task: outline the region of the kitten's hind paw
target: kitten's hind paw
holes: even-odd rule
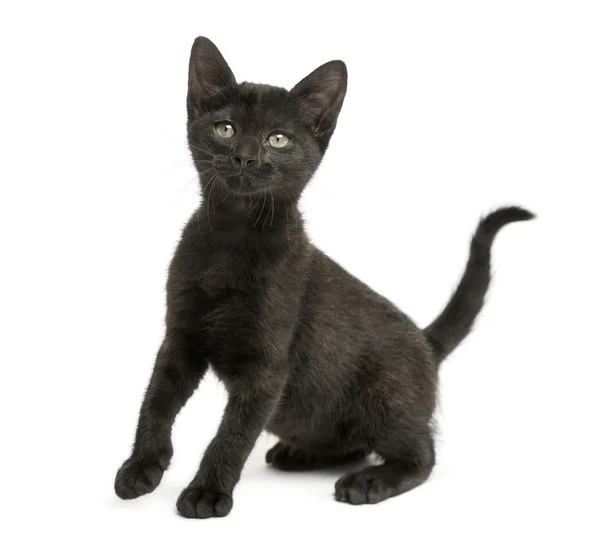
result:
[[[114,486],[116,495],[122,499],[133,499],[145,494],[154,491],[161,481],[164,471],[163,466],[157,461],[137,460],[130,457],[122,466],[117,473]]]
[[[319,457],[315,454],[308,453],[301,450],[295,449],[284,443],[279,442],[269,450],[266,455],[266,462],[276,468],[281,470],[292,471],[298,471],[311,469],[319,466]]]
[[[302,471],[320,469],[359,461],[365,458],[369,453],[364,450],[359,450],[347,453],[333,455],[329,454],[314,452],[309,452],[294,448],[281,442],[279,442],[269,450],[266,455],[266,462],[275,468],[286,471]]]
[[[377,476],[371,476],[368,472],[360,471],[346,474],[335,483],[335,499],[340,502],[356,505],[377,503],[395,495],[395,490]]]

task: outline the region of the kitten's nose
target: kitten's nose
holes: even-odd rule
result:
[[[234,158],[240,165],[240,170],[242,170],[249,164],[256,161],[256,159],[252,156],[248,156],[244,154],[239,154],[239,153],[234,156]]]
[[[234,163],[239,165],[240,172],[243,172],[244,168],[249,164],[256,162],[260,149],[257,141],[250,137],[242,137],[240,140],[234,151]]]

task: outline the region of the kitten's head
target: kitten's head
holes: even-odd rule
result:
[[[289,91],[282,88],[245,82],[238,84],[231,70],[215,45],[208,38],[200,37],[195,40],[191,53],[187,104],[188,116],[188,142],[203,188],[217,189],[228,194],[247,197],[268,192],[284,197],[297,199],[321,161],[334,130],[346,91],[347,75],[345,64],[340,61],[332,61],[319,67]]]

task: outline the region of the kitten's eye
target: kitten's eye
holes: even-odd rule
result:
[[[215,124],[215,131],[217,135],[223,138],[230,138],[234,136],[235,130],[232,124],[228,122],[224,121]]]
[[[290,141],[290,137],[282,133],[274,133],[269,136],[268,141],[269,145],[275,148],[282,148],[288,145]]]

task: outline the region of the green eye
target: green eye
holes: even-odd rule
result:
[[[223,138],[232,138],[235,134],[235,130],[232,124],[228,122],[224,121],[215,124],[215,131],[217,135]]]
[[[277,148],[282,148],[288,145],[291,139],[286,135],[282,133],[272,133],[268,138],[268,142],[272,147]]]

